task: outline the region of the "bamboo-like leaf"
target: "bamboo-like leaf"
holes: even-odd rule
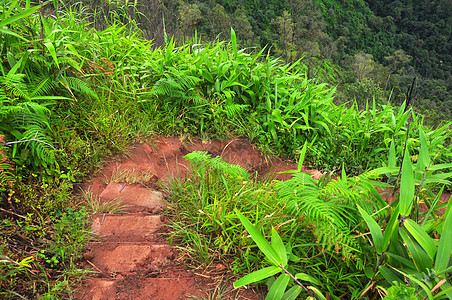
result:
[[[237,210],[235,210],[239,218],[246,229],[250,234],[252,238],[259,248],[265,255],[270,262],[276,266],[279,266],[282,262],[281,258],[278,255],[275,250],[259,231],[255,227],[249,220],[245,217]]]
[[[326,297],[316,288],[312,286],[308,286],[307,288],[314,292],[315,295],[317,299],[322,300],[326,300]]]
[[[376,250],[378,254],[382,254],[382,252],[386,249],[383,249],[383,235],[380,227],[376,221],[365,211],[357,204],[358,210],[368,226],[370,230],[375,247]]]
[[[396,157],[394,141],[393,139],[390,144],[390,148],[388,160],[388,167],[396,167],[397,162],[396,161]]]
[[[409,219],[405,221],[404,226],[416,240],[429,256],[432,260],[436,257],[435,256],[437,250],[432,238],[417,224],[416,224],[413,220]]]
[[[282,269],[278,267],[274,266],[270,266],[254,272],[249,274],[234,282],[234,288],[238,288],[246,285],[261,281],[262,280],[272,276],[282,271]]]
[[[421,272],[425,271],[427,269],[431,269],[433,266],[433,262],[429,256],[409,233],[404,229],[399,230],[400,234],[403,239],[405,243],[417,270]]]
[[[281,238],[277,232],[273,227],[272,230],[271,245],[278,255],[282,262],[282,266],[286,266],[288,261],[286,249],[283,242],[282,242]]]
[[[402,164],[402,169],[400,191],[400,198],[399,202],[400,214],[404,216],[408,216],[410,214],[413,203],[415,188],[415,184],[412,166],[408,151],[407,149]]]
[[[287,286],[290,279],[290,276],[286,274],[281,274],[272,285],[265,299],[272,300],[278,300],[282,299],[283,296]]]
[[[10,17],[2,21],[0,21],[0,28],[2,28],[9,24],[13,23],[19,20],[27,17],[32,14],[38,10],[42,7],[42,5],[38,5],[33,7],[22,11],[21,12]]]
[[[59,68],[59,63],[56,55],[56,51],[54,46],[52,42],[46,42],[44,44],[49,51],[49,52],[58,68]]]
[[[383,251],[384,251],[388,248],[389,244],[392,239],[394,233],[398,234],[397,233],[398,224],[399,212],[399,206],[398,206],[393,210],[393,214],[390,219],[384,231],[383,238]]]
[[[416,166],[416,170],[420,173],[424,172],[425,167],[429,166],[430,164],[430,159],[428,146],[427,141],[425,134],[422,129],[422,125],[419,129],[420,138],[421,144],[421,146]],[[421,177],[422,179],[422,175],[420,175]]]
[[[452,210],[448,210],[443,229],[441,236],[438,247],[437,255],[435,261],[435,270],[439,273],[445,270],[448,266],[449,262],[451,258],[452,242]]]
[[[309,274],[302,273],[298,273],[294,276],[297,278],[303,281],[306,281],[316,285],[320,285],[320,282],[314,278],[308,275]]]
[[[391,270],[384,266],[380,266],[379,270],[380,272],[386,280],[386,281],[391,283],[395,281],[401,284],[404,284],[404,282],[397,276]]]
[[[296,285],[295,285],[289,289],[285,292],[282,298],[282,300],[293,300],[297,299],[298,295],[301,293],[302,289],[300,286]]]
[[[232,27],[231,30],[231,40],[233,51],[234,58],[237,57],[237,40],[235,31],[234,31]]]

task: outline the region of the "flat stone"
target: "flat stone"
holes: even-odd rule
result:
[[[190,299],[189,296],[206,297],[206,294],[197,287],[197,282],[194,277],[174,277],[172,278],[149,278],[141,280],[138,284],[136,289],[133,292],[133,298],[136,299],[170,300],[181,300]],[[118,295],[120,299],[132,299],[129,291],[125,289]]]
[[[166,203],[162,199],[162,193],[157,191],[152,191],[148,189],[141,186],[135,185],[131,185],[119,183],[110,183],[100,195],[100,199],[104,202],[113,200],[120,199],[123,205],[125,205],[124,211],[129,212],[140,212],[145,211],[154,213],[163,209],[166,208]]]
[[[73,295],[73,299],[80,300],[103,300],[116,299],[116,288],[115,286],[116,280],[112,279],[96,278],[90,278],[84,282],[82,288]]]
[[[166,263],[170,254],[170,249],[169,245],[156,245],[149,243],[128,242],[124,243],[105,242],[103,243],[92,243],[94,258],[92,259],[92,263],[103,272],[109,273],[110,272],[125,273],[130,272],[151,270],[155,270],[162,266]]]
[[[161,217],[160,215],[132,214],[117,215],[105,214],[100,214],[93,216],[92,231],[97,234],[104,241],[128,242],[135,241],[145,241],[151,239],[156,231],[162,226]]]

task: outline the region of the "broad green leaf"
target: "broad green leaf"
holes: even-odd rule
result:
[[[237,57],[237,40],[235,31],[234,31],[232,27],[231,30],[231,40],[233,51],[234,57]]]
[[[383,235],[380,227],[376,221],[365,211],[357,204],[358,210],[368,226],[370,230],[375,247],[376,250],[378,254],[382,254],[382,252],[386,249],[383,249]]]
[[[282,300],[293,300],[297,299],[298,295],[301,293],[302,289],[300,286],[296,285],[295,285],[289,289],[285,292],[282,298]]]
[[[290,279],[290,276],[286,274],[281,274],[272,285],[265,299],[272,300],[278,300],[282,299],[283,296],[287,286]]]
[[[415,270],[416,268],[415,264],[409,259],[405,257],[389,252],[384,253],[389,257],[392,258],[397,261],[403,264],[407,267],[411,269]]]
[[[437,207],[436,206],[444,190],[445,186],[444,184],[436,195],[434,200],[432,202],[430,207],[428,211],[425,215],[425,217],[421,225],[422,228],[426,229],[427,228],[423,228],[428,225],[427,221],[430,220],[432,220],[428,217],[434,214],[434,209],[435,211]],[[436,217],[436,214],[435,215]]]
[[[380,266],[379,270],[382,275],[386,280],[386,281],[391,283],[395,281],[401,283],[399,284],[404,284],[404,282],[397,276],[391,270],[384,266]]]
[[[393,214],[390,219],[384,231],[383,238],[383,252],[384,250],[385,252],[388,247],[392,237],[394,233],[397,233],[398,224],[399,212],[399,208],[398,206],[393,210]]]
[[[438,248],[437,254],[435,262],[435,270],[439,273],[446,269],[448,265],[451,258],[452,244],[452,215],[451,210],[448,210],[443,229],[439,243]]]
[[[417,161],[416,165],[416,169],[419,173],[424,172],[425,168],[429,166],[430,164],[430,160],[428,146],[427,140],[421,126],[419,129],[420,139],[421,143],[421,147]],[[421,179],[422,175],[418,175],[421,176],[419,179]]]
[[[288,260],[285,246],[276,230],[273,227],[272,229],[272,234],[271,241],[271,245],[278,255],[282,262],[282,266],[286,267]]]
[[[32,14],[38,10],[42,7],[42,5],[38,5],[31,8],[24,10],[19,13],[12,16],[0,22],[0,28],[2,28],[9,24],[13,23],[23,18],[25,18]]]
[[[400,214],[404,216],[408,216],[410,214],[413,203],[415,189],[415,185],[413,171],[409,154],[407,149],[402,164],[402,169],[400,189],[400,197],[399,204]]]
[[[308,286],[307,288],[311,290],[315,295],[317,299],[322,300],[326,300],[326,297],[316,288],[312,286]]]
[[[4,28],[0,28],[0,33],[2,33],[14,36],[23,40],[27,42],[28,42],[28,40],[16,33],[10,30]]]
[[[388,160],[388,166],[391,167],[396,167],[397,162],[396,161],[396,156],[395,149],[394,140],[392,140],[390,146],[390,148]]]
[[[59,63],[56,55],[56,51],[54,46],[52,42],[46,42],[44,44],[49,51],[49,52],[58,68],[59,68]]]
[[[416,224],[413,220],[409,219],[405,221],[404,226],[416,240],[419,244],[422,247],[432,260],[436,257],[435,256],[437,250],[432,238],[417,224]]]
[[[237,210],[235,210],[239,218],[246,229],[250,234],[252,238],[259,248],[270,262],[278,267],[282,263],[281,259],[278,255],[274,249],[270,244],[258,230],[253,226],[249,220],[245,217]]]
[[[422,272],[433,267],[433,262],[428,255],[423,249],[416,241],[405,229],[401,229],[399,232],[405,243],[413,261],[418,271]]]
[[[298,163],[298,171],[301,172],[302,170],[305,157],[308,141],[305,141],[305,142],[301,151]]]
[[[316,285],[320,285],[321,283],[319,281],[312,277],[304,273],[298,273],[294,276],[297,278],[303,281],[306,281]]]
[[[237,288],[260,281],[276,274],[282,271],[282,269],[278,267],[274,266],[270,266],[254,272],[249,274],[234,282],[234,288]]]

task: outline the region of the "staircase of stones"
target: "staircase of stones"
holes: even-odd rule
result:
[[[188,271],[180,272],[168,272],[165,267],[174,256],[173,249],[156,233],[162,230],[163,225],[161,212],[166,206],[159,191],[153,190],[137,185],[129,185],[121,183],[110,183],[100,195],[101,201],[110,201],[120,198],[125,206],[122,214],[97,214],[92,216],[92,230],[99,238],[89,244],[89,251],[83,256],[87,262],[97,274],[84,282],[82,287],[74,299],[165,299],[186,299],[189,295],[200,296],[205,295],[197,286],[197,278]]]

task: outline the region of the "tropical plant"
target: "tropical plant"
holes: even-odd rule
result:
[[[254,225],[236,209],[236,213],[242,223],[251,236],[253,240],[264,254],[267,259],[272,265],[249,274],[233,283],[236,288],[261,281],[277,274],[281,273],[275,281],[271,283],[266,299],[278,300],[283,299],[296,299],[302,291],[306,292],[312,298],[314,294],[318,299],[326,299],[318,289],[312,286],[305,286],[301,281],[317,285],[319,282],[307,274],[303,273],[291,274],[288,270],[288,262],[291,261],[297,262],[297,258],[291,253],[287,251],[288,246],[284,244],[275,228],[272,228],[271,241],[271,245]],[[288,285],[291,280],[292,286],[287,290]]]
[[[413,168],[410,155],[407,149],[405,150],[400,168],[393,168],[392,174],[399,174],[395,188],[396,190],[400,178],[400,191],[395,202],[386,211],[386,218],[379,221],[387,220],[382,228],[373,217],[358,206],[360,212],[370,230],[377,257],[374,274],[367,288],[363,294],[380,279],[385,279],[381,288],[392,286],[387,292],[389,300],[394,290],[400,290],[397,285],[408,285],[415,288],[415,296],[436,299],[452,298],[452,287],[447,281],[448,274],[452,271],[450,264],[452,244],[452,223],[451,202],[449,202],[443,214],[438,213],[444,205],[438,202],[445,186],[452,183],[447,179],[452,177],[452,173],[435,174],[436,171],[450,168],[452,164],[433,165],[425,133],[420,129],[420,136],[421,146],[415,167]],[[389,166],[395,165],[396,160],[393,143],[391,145],[389,160]],[[422,201],[427,205],[428,211],[424,213],[420,213],[420,205]],[[438,185],[443,185],[436,195],[432,193]],[[406,293],[413,294],[406,289]]]

